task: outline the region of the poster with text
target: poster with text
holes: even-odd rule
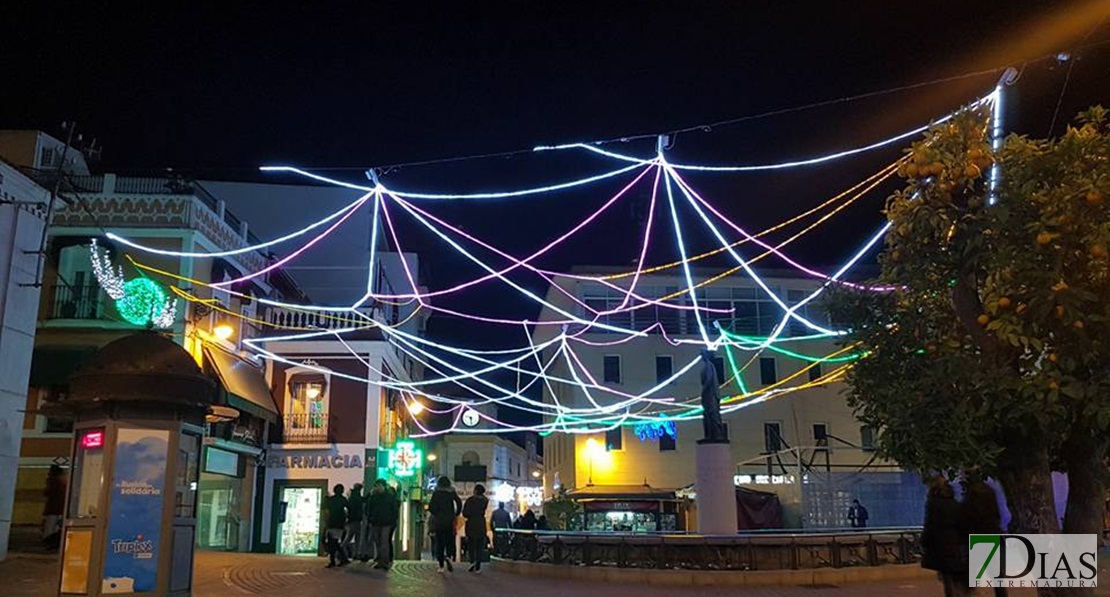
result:
[[[168,451],[169,432],[164,430],[120,429],[118,433],[111,490],[110,516],[108,521],[102,593],[138,593],[154,591],[156,587],[158,567],[158,554]]]

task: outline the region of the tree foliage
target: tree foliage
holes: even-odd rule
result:
[[[987,110],[974,107],[931,129],[909,149],[900,170],[907,184],[888,199],[885,211],[891,225],[881,257],[881,281],[895,289],[885,293],[836,292],[832,304],[834,316],[852,330],[846,340],[870,353],[850,372],[849,399],[863,421],[878,430],[879,450],[910,468],[921,471],[951,471],[976,466],[1002,478],[1041,453],[1058,469],[1101,476],[1110,426],[1110,206],[1110,123],[1106,110],[1095,106],[1080,116],[1061,138],[1043,140],[1011,135],[996,153],[990,148]],[[1000,178],[992,195],[989,172],[997,165]]]

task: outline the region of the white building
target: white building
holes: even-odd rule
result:
[[[915,499],[920,490],[890,463],[875,459],[872,432],[858,421],[846,403],[843,384],[835,380],[836,368],[847,362],[813,362],[836,352],[835,360],[850,355],[831,338],[797,339],[815,333],[800,322],[791,321],[782,332],[783,341],[774,345],[790,353],[732,348],[732,366],[724,348],[716,352],[715,364],[722,387],[722,407],[749,404],[724,416],[729,432],[737,486],[776,493],[782,503],[784,526],[843,526],[850,501],[856,496],[872,509],[874,523],[907,524],[886,514],[877,502],[898,498]],[[544,438],[545,487],[563,489],[584,504],[586,528],[629,528],[639,530],[693,529],[692,503],[685,499],[695,479],[695,442],[704,436],[699,414],[671,426],[626,426],[595,434],[554,433]],[[598,322],[640,330],[651,328],[648,336],[616,344],[623,336],[594,327],[566,344],[597,383],[635,396],[679,375],[652,397],[669,396],[699,404],[701,363],[677,374],[699,358],[700,344],[673,344],[675,340],[700,338],[693,311],[669,309],[634,300],[644,308],[603,316]],[[718,311],[702,315],[713,335],[713,320],[737,335],[755,338],[770,335],[785,311],[748,277],[730,276],[697,290],[700,306]],[[565,293],[552,287],[545,300],[585,318],[586,312],[571,296],[597,311],[614,310],[625,300],[625,292],[594,281],[559,277],[557,282]],[[689,305],[681,272],[640,275],[634,292],[645,298]],[[817,280],[767,271],[765,282],[785,304],[795,305],[821,285]],[[580,386],[556,382],[544,390],[544,402],[576,407],[591,405]],[[827,312],[815,300],[797,312],[820,326],[829,326]],[[559,378],[585,377],[582,370],[571,371],[568,358],[557,358],[548,373]],[[533,340],[539,344],[560,333],[560,326],[537,325]],[[618,273],[612,268],[575,269],[574,274],[595,277]],[[558,321],[564,317],[544,308],[539,321]],[[626,290],[633,277],[612,278],[611,282]],[[594,391],[592,400],[616,402],[612,395]],[[695,283],[718,273],[714,270],[695,277]],[[742,385],[732,378],[734,370],[741,370]],[[573,335],[583,327],[571,325],[567,333]],[[845,477],[863,469],[865,476]]]
[[[26,403],[31,357],[33,350],[41,282],[40,251],[50,193],[8,163],[0,161],[0,561],[6,556],[11,525],[24,415],[22,411]]]

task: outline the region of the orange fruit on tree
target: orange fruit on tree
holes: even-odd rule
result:
[[[972,148],[968,155],[970,159],[975,160],[984,157],[984,152],[979,148]]]
[[[1010,298],[1003,296],[998,301],[998,307],[1003,309],[1007,309],[1011,306],[1012,302]]]
[[[987,314],[982,314],[977,317],[977,322],[981,325],[985,326],[986,325],[990,322],[990,318]]]
[[[1050,353],[1046,356],[1050,362],[1055,363],[1058,361],[1058,355],[1055,353]]]
[[[1077,320],[1073,323],[1073,327],[1077,329],[1082,329],[1084,328],[1084,324],[1082,320]]]
[[[905,167],[905,171],[906,175],[910,178],[917,178],[920,172],[919,166],[915,163],[910,163]]]
[[[1015,310],[1015,312],[1019,315],[1021,315],[1025,313],[1028,309],[1028,305],[1027,305],[1023,303],[1019,303]]]
[[[1102,203],[1103,199],[1102,193],[1096,190],[1091,190],[1086,194],[1085,199],[1088,204],[1094,206],[1098,205]]]
[[[969,178],[974,179],[979,177],[982,173],[980,167],[974,164],[968,164],[965,168],[964,174]]]
[[[1052,242],[1052,235],[1045,231],[1041,231],[1036,237],[1036,242],[1038,245],[1045,246]]]
[[[1106,258],[1108,256],[1108,252],[1106,247],[1100,244],[1096,244],[1090,248],[1090,252],[1091,256],[1100,259]]]

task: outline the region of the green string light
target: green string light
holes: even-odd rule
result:
[[[135,325],[146,326],[150,324],[161,315],[167,304],[167,296],[159,284],[147,278],[136,278],[126,282],[123,287],[124,295],[115,302],[116,308],[123,319]]]

